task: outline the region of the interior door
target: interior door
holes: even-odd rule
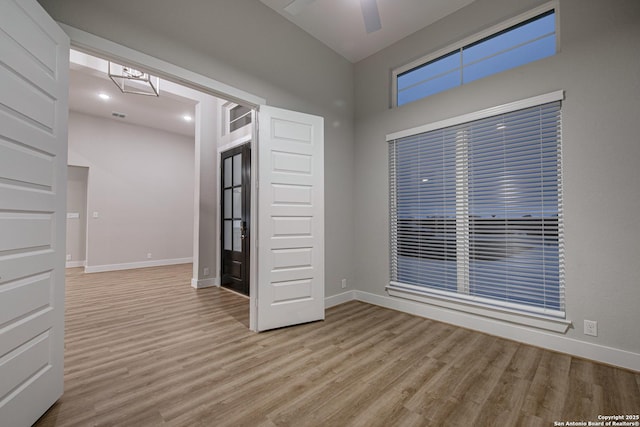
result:
[[[250,144],[243,145],[221,153],[221,181],[222,215],[221,232],[222,240],[221,285],[248,296],[249,292],[249,257],[250,225],[250,199],[251,161]]]
[[[258,237],[257,330],[260,331],[324,319],[324,139],[323,118],[261,105],[259,114],[258,165]]]
[[[0,424],[8,426],[30,426],[61,396],[63,389],[63,349],[65,257],[68,68],[69,38],[34,0],[1,0],[0,6]]]

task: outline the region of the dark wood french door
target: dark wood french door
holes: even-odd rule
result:
[[[250,196],[251,159],[250,150],[250,143],[243,145],[221,153],[221,198],[222,212],[221,235],[222,260],[221,285],[245,295],[249,295],[249,272]]]

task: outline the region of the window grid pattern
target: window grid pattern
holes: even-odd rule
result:
[[[564,257],[563,244],[560,133],[560,101],[538,106],[406,137],[390,142],[391,281],[427,292],[441,292],[481,303],[560,317],[564,317]]]

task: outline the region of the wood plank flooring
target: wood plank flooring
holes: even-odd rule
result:
[[[257,334],[248,331],[248,300],[219,288],[196,290],[190,287],[191,264],[85,275],[81,269],[68,269],[65,354],[65,394],[35,426],[446,426],[553,426],[555,421],[598,421],[597,415],[640,414],[640,373],[619,369],[363,303],[351,302],[329,309],[325,321]]]

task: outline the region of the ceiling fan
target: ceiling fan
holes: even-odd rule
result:
[[[365,26],[366,33],[372,33],[381,29],[381,22],[376,0],[360,0],[361,8]],[[294,0],[283,9],[291,15],[297,15],[307,6],[316,0]]]

